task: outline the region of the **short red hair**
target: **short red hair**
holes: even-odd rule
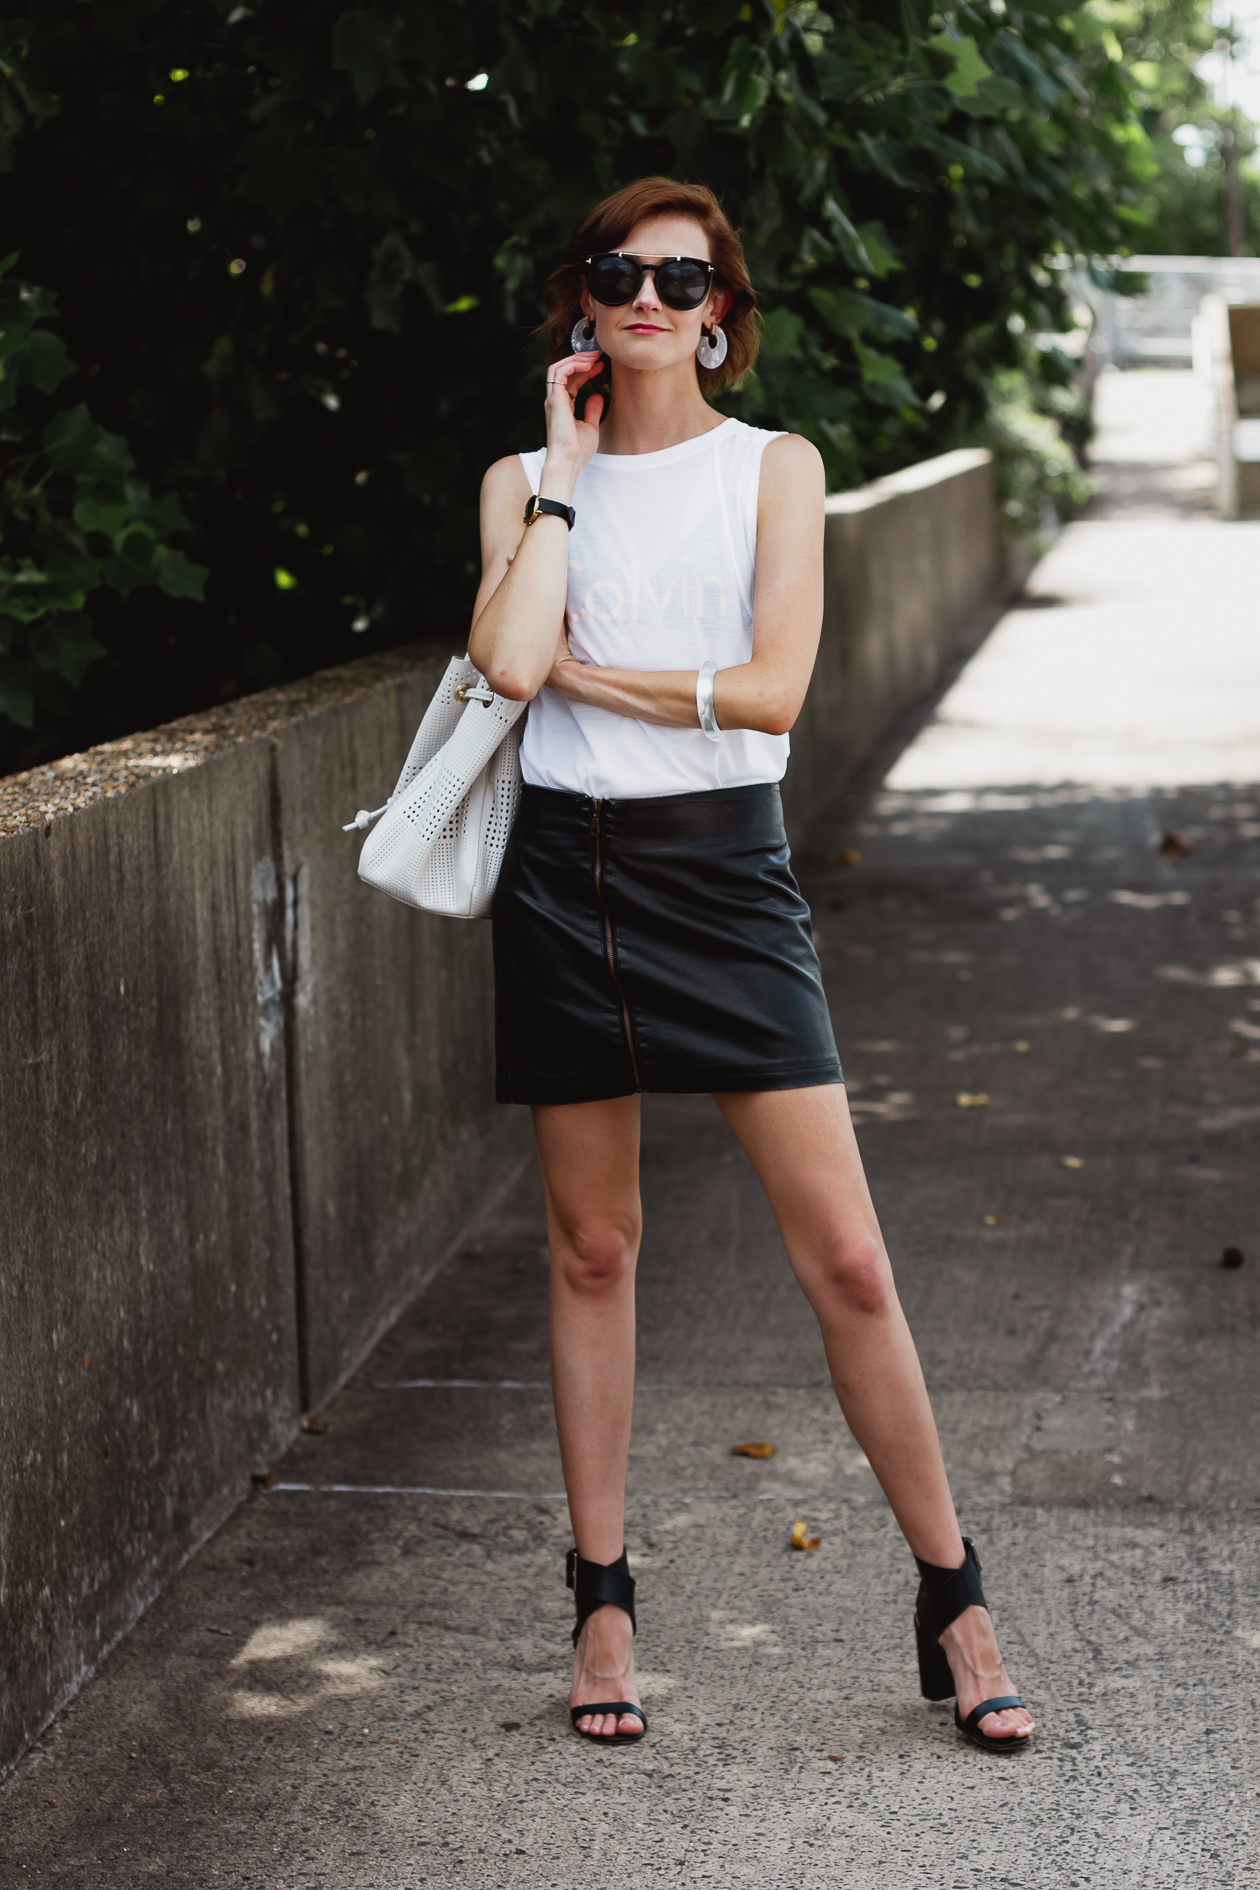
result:
[[[571,332],[582,312],[583,260],[594,252],[617,250],[640,222],[655,215],[674,214],[692,218],[703,227],[708,237],[716,284],[730,292],[731,302],[721,324],[729,344],[726,360],[718,370],[696,366],[701,391],[707,395],[728,387],[737,388],[756,361],[759,343],[755,313],[756,299],[739,238],[711,189],[658,176],[638,180],[597,204],[572,234],[566,260],[549,277],[543,289],[548,315],[538,333],[546,339],[553,362],[572,354]]]

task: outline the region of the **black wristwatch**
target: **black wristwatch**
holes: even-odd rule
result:
[[[576,514],[574,508],[533,494],[528,501],[524,513],[524,522],[527,527],[535,522],[540,516],[547,515],[555,516],[565,520],[570,531],[573,529]]]

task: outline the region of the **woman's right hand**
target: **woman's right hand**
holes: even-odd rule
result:
[[[545,410],[547,421],[547,462],[544,470],[566,468],[574,481],[598,449],[599,425],[604,405],[603,395],[595,393],[587,402],[582,420],[576,417],[576,399],[581,390],[605,368],[602,353],[573,355],[551,365],[548,370]],[[539,484],[543,496],[554,496],[547,485]]]
[[[483,574],[469,639],[469,654],[496,693],[517,700],[532,699],[562,655],[557,639],[565,616],[568,574],[568,531],[563,521],[546,516],[523,528],[522,513],[531,489],[519,455],[510,455],[489,468],[482,489]],[[548,370],[546,401],[548,447],[538,486],[539,496],[571,505],[579,475],[598,448],[603,397],[590,395],[583,420],[576,419],[575,400],[604,366],[600,354],[580,354],[553,364]],[[565,679],[573,675],[573,664],[564,664]]]

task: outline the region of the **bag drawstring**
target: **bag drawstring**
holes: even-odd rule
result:
[[[381,808],[371,811],[360,809],[351,823],[343,825],[342,831],[348,832],[358,829],[365,829],[391,806],[394,798],[392,795]]]

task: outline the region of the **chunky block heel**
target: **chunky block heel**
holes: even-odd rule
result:
[[[566,1582],[575,1595],[576,1620],[572,1635],[575,1648],[587,1618],[600,1607],[610,1605],[622,1608],[629,1616],[633,1632],[637,1632],[634,1597],[635,1581],[630,1574],[625,1549],[618,1561],[605,1565],[585,1561],[574,1547],[566,1556]],[[636,1745],[646,1736],[648,1725],[643,1709],[630,1701],[587,1703],[570,1709],[571,1723],[580,1736],[602,1746]],[[641,1721],[642,1730],[636,1733],[597,1734],[585,1731],[577,1724],[580,1719],[589,1715],[610,1713],[633,1715]]]
[[[940,1636],[969,1606],[987,1607],[981,1581],[981,1568],[972,1540],[964,1538],[965,1560],[959,1569],[941,1568],[915,1558],[921,1576],[914,1623],[922,1694],[933,1701],[956,1697],[956,1687],[946,1654],[940,1644]],[[985,1750],[995,1752],[1024,1751],[1031,1742],[1031,1734],[1020,1737],[993,1737],[980,1731],[980,1721],[991,1713],[1024,1705],[1019,1696],[1009,1695],[981,1701],[963,1720],[955,1704],[955,1725],[970,1741]]]

